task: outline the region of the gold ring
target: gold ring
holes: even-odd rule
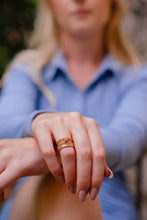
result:
[[[73,147],[74,149],[74,144],[73,139],[69,137],[64,137],[66,138],[63,138],[59,140],[58,140],[56,144],[57,144],[57,148],[59,152],[62,148],[70,147]]]

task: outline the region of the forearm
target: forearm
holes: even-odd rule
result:
[[[38,89],[37,87],[28,74],[22,71],[21,71],[14,67],[12,67],[10,71],[8,80],[5,82],[1,91],[0,98],[0,125],[1,123],[0,132],[0,138],[14,138],[25,137],[29,135],[28,133],[28,129],[30,126],[31,120],[35,111],[37,107],[36,106],[38,94]]]
[[[11,138],[15,138],[26,137],[27,135],[27,126],[29,123],[29,116],[17,116],[11,117],[8,115],[4,116],[0,116],[0,124],[3,125],[0,129],[0,138],[2,139]]]
[[[45,110],[32,110],[32,113],[30,110],[30,113],[20,115],[16,114],[16,113],[12,115],[9,113],[4,113],[6,114],[0,112],[0,124],[3,125],[0,129],[0,137],[1,139],[12,138],[19,138],[31,136],[33,135],[31,130],[31,126],[33,119],[36,115],[47,111]]]
[[[120,128],[120,130],[115,128],[103,129],[105,128],[101,129],[101,132],[106,152],[106,160],[109,167],[116,171],[125,169],[126,168],[135,164],[139,158],[145,145],[146,137],[144,133],[140,130],[136,128],[136,131],[129,129],[128,126],[124,127]]]
[[[107,161],[108,165],[112,168],[117,171],[122,170],[130,166],[135,164],[135,163],[139,158],[143,149],[147,143],[147,78],[146,73],[138,76],[131,86],[126,89],[124,94],[120,98],[119,103],[108,125],[104,127],[100,128],[102,136],[106,151]]]

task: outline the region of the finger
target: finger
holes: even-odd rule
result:
[[[89,119],[85,119],[85,122],[89,136],[92,148],[92,155],[93,153],[92,159],[93,157],[92,166],[92,173],[90,191],[90,196],[93,201],[96,198],[101,186],[103,179],[104,175],[104,171],[106,163],[106,158],[104,146],[100,132],[97,124],[95,120],[91,119],[87,118]]]
[[[17,168],[13,167],[13,166],[12,164],[10,169],[10,167],[8,167],[3,171],[4,172],[0,174],[0,190],[2,190],[10,185],[16,181],[20,176]]]
[[[0,194],[0,202],[3,202],[4,200],[4,193],[1,189]]]
[[[45,160],[49,169],[49,170],[58,181],[63,182],[65,181],[63,171],[61,167],[57,158],[56,153],[54,148],[52,139],[51,134],[51,133],[48,127],[44,125],[41,125],[36,128],[36,136],[40,149]]]
[[[1,167],[0,165],[0,174],[4,172],[3,171],[7,168],[6,167],[5,168],[3,164]],[[2,161],[1,159],[0,161]]]
[[[76,176],[76,166],[75,155],[75,151],[73,147],[69,146],[65,148],[62,148],[60,151],[60,152],[63,169],[66,183],[68,187],[73,193],[75,192]],[[52,131],[55,139],[56,141],[57,142],[62,139],[67,137],[70,138],[71,138],[70,132],[69,131],[64,125],[64,123],[60,116],[57,120],[56,127],[52,127]]]
[[[76,170],[75,155],[75,151],[73,147],[67,147],[69,148],[61,149],[60,151],[61,157],[64,173],[66,183],[71,192],[73,193],[77,192],[75,191],[76,189]]]
[[[109,179],[113,178],[113,173],[111,169],[106,165],[104,171],[104,177],[111,178]]]
[[[78,116],[73,120],[74,125],[71,131],[72,135],[75,145],[77,160],[77,192],[81,201],[84,201],[86,198],[87,193],[90,185],[91,173],[91,164],[92,160],[91,155],[91,146],[88,135],[87,131],[81,117],[79,116]]]

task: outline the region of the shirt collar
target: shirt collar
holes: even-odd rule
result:
[[[55,78],[58,73],[59,73],[58,70],[61,70],[63,74],[68,75],[68,68],[66,60],[63,54],[59,49],[54,55],[51,61],[45,66],[44,70],[46,74],[45,79],[51,81]],[[92,81],[97,79],[101,77],[107,73],[109,71],[110,71],[112,75],[117,75],[121,72],[124,67],[124,64],[121,62],[115,59],[114,59],[112,55],[109,54],[105,56],[105,57],[96,71],[92,80]]]
[[[122,69],[124,66],[125,65],[121,62],[115,59],[112,55],[108,54],[109,55],[106,55],[101,64],[98,68],[97,70],[97,74],[100,75],[104,73],[108,70],[109,70],[113,73],[112,74],[116,75],[119,74],[119,73]]]

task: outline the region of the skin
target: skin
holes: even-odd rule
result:
[[[11,184],[12,186],[16,180],[22,177],[29,176],[41,176],[49,173],[51,171],[49,171],[41,152],[39,148],[38,144],[34,138],[22,138],[20,139],[1,139],[0,142],[0,162],[1,160],[0,167],[0,201],[6,200],[6,196],[2,189],[6,189],[8,187],[10,188]],[[105,177],[109,177],[109,172],[106,166],[105,173]],[[58,155],[59,161],[61,161],[59,153]],[[39,180],[43,177],[41,177],[35,178]]]
[[[9,197],[10,192],[13,188],[14,184],[16,180],[22,177],[34,175],[41,175],[49,173],[49,171],[40,151],[37,143],[34,138],[22,138],[20,139],[1,139],[0,142],[0,162],[1,160],[0,167],[0,201],[2,202]]]
[[[16,180],[19,178],[26,176],[37,175],[41,175],[49,173],[48,167],[47,167],[45,162],[40,151],[37,143],[34,138],[23,138],[19,139],[4,139],[0,140],[0,162],[1,160],[0,167],[0,189],[4,189],[5,188],[11,184]],[[22,164],[19,167],[18,164]]]
[[[113,0],[79,0],[69,0],[71,1],[64,0],[58,1],[60,0],[48,0],[49,4],[52,9],[54,16],[59,35],[60,46],[65,54],[69,69],[71,75],[77,85],[80,89],[84,89],[88,83],[95,72],[98,66],[101,62],[105,54],[104,47],[104,32],[105,28],[109,21],[111,14],[111,8]],[[80,10],[86,10],[87,14],[82,16],[75,14]]]
[[[69,189],[73,192],[76,184],[77,189],[76,191],[82,201],[84,201],[88,192],[90,192],[91,199],[95,199],[102,183],[106,164],[106,154],[99,128],[95,120],[91,118],[84,117],[77,112],[72,112],[70,113],[44,113],[36,116],[32,123],[32,131],[38,143],[43,156],[50,171],[59,181],[65,181]],[[54,15],[54,19],[58,28],[59,34],[60,44],[66,58],[69,70],[69,74],[71,74],[79,89],[84,89],[93,75],[95,71],[105,55],[103,39],[105,26],[109,23],[112,0],[50,0],[49,3]],[[53,141],[57,141],[64,137],[72,137],[75,145],[75,151],[72,147],[64,148],[60,152],[63,168],[63,170],[59,164],[53,144]],[[82,14],[76,14],[79,9],[89,10]]]
[[[95,35],[103,34],[104,29],[109,20],[110,15],[111,11],[110,9],[111,3],[113,1],[107,0],[72,0],[48,0],[53,13],[56,24],[59,28],[60,32],[64,32],[68,35],[77,39],[81,38],[82,39],[90,38],[94,36]],[[80,10],[86,10],[87,13],[84,15],[78,14],[76,13]]]
[[[70,220],[80,219],[89,220],[90,218],[93,220],[102,220],[102,214],[99,201],[98,199],[92,202],[89,196],[83,204],[80,200],[77,195],[72,195],[66,188],[65,184],[60,183],[53,178],[53,176],[46,176],[44,181],[42,181],[42,177],[34,176],[29,178],[23,185],[17,193],[11,209],[10,220],[39,220],[55,220],[59,219]],[[35,196],[37,191],[37,197]]]

